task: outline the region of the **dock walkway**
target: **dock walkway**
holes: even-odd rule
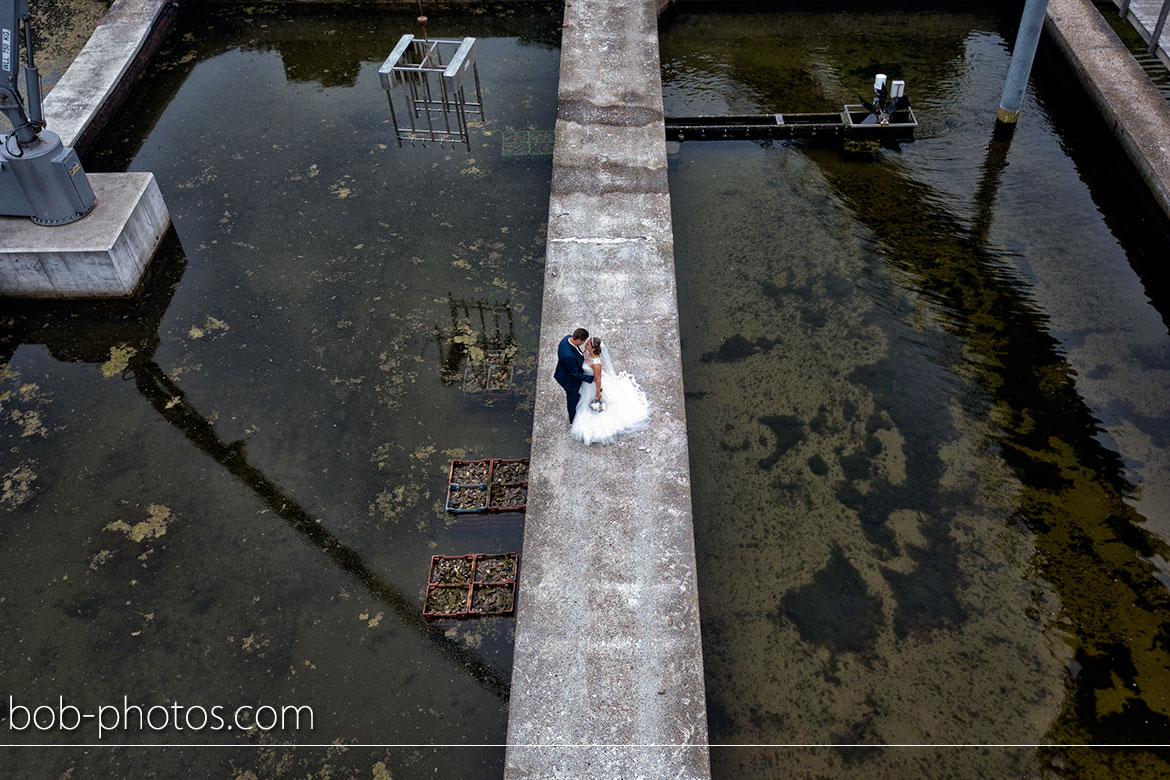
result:
[[[565,8],[528,503],[519,593],[505,775],[508,780],[655,778],[706,780],[710,775],[683,388],[658,43],[657,1],[575,0]],[[651,429],[611,446],[585,446],[569,437],[564,394],[553,378],[558,341],[581,325],[608,343],[617,369],[632,372],[650,397]]]
[[[1128,8],[1127,19],[1138,31],[1146,42],[1150,42],[1165,0],[1130,0]],[[1167,51],[1167,46],[1170,46],[1170,19],[1164,26],[1160,37],[1159,44],[1154,53],[1165,64],[1170,68],[1170,55]],[[1112,0],[1119,9],[1123,6],[1125,0]]]

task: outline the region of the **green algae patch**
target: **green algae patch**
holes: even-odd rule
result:
[[[126,344],[122,344],[110,348],[110,358],[101,367],[102,373],[105,378],[110,378],[121,373],[127,369],[130,360],[138,351],[134,348]]]
[[[13,410],[10,414],[10,418],[21,427],[21,437],[25,438],[36,435],[46,437],[46,429],[43,423],[40,413],[33,410],[27,411]]]
[[[92,559],[88,567],[92,570],[97,570],[109,560],[113,557],[113,551],[105,549],[101,549]]]
[[[28,501],[34,493],[33,484],[37,478],[31,467],[36,461],[28,461],[7,472],[0,481],[0,506],[10,511],[20,506]]]
[[[156,539],[166,534],[167,527],[175,518],[168,507],[157,504],[151,504],[148,508],[148,518],[131,526],[123,520],[117,520],[105,526],[105,530],[124,532],[132,541],[141,542],[148,539]]]
[[[385,615],[384,611],[379,611],[373,616],[368,612],[359,613],[359,619],[366,622],[369,628],[376,628],[381,622]]]
[[[210,333],[227,331],[231,328],[224,322],[214,317],[208,316],[205,322],[202,326],[191,326],[186,333],[188,337],[194,339],[201,339]]]
[[[379,492],[370,511],[372,515],[396,522],[401,518],[404,512],[417,505],[420,499],[424,497],[423,492],[417,485],[407,484]]]

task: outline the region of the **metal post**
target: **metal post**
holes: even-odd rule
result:
[[[423,74],[424,79],[423,84],[425,100],[425,114],[427,121],[427,129],[429,140],[436,140],[436,137],[431,114],[433,101],[431,93],[430,80],[430,74],[425,72]]]
[[[45,126],[43,114],[43,104],[41,91],[40,76],[34,61],[34,52],[32,31],[30,22],[26,19],[24,26],[26,57],[25,73],[26,79],[26,88],[28,100],[28,111],[31,122],[36,125],[38,130]]]
[[[445,81],[440,75],[439,82],[441,97],[442,114],[444,121],[445,135],[450,137],[451,129],[449,120],[448,95]]]
[[[393,122],[396,132],[396,139],[400,149],[402,146],[402,135],[398,128],[398,125],[394,107],[392,93],[387,92],[388,102]]]
[[[409,110],[408,114],[411,132],[410,138],[413,146],[414,135],[416,130],[415,123],[415,119],[417,115],[417,106],[416,85],[415,80],[418,75],[413,73],[408,76],[409,93],[407,97]]]
[[[466,102],[463,88],[461,87],[455,95],[457,110],[457,122],[468,152],[470,152],[470,140],[466,114]]]
[[[1151,37],[1148,53],[1155,56],[1159,46],[1159,42],[1167,19],[1168,14],[1170,14],[1170,0],[1165,0],[1160,11],[1158,19]]]
[[[1122,0],[1119,11],[1121,18],[1125,20],[1127,16],[1131,0]]]
[[[997,114],[997,121],[1006,125],[1013,125],[1017,122],[1046,13],[1048,0],[1026,0],[1014,47],[1008,74]]]
[[[473,65],[473,72],[477,98],[478,103],[477,104],[479,116],[481,121],[486,121],[479,77],[477,63]]]

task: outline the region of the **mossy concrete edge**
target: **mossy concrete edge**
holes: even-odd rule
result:
[[[82,155],[103,124],[118,107],[136,75],[145,64],[166,31],[159,22],[174,10],[175,4],[169,0],[118,0],[110,8],[62,77],[44,99],[44,112],[48,128],[58,134],[66,147],[73,147]]]

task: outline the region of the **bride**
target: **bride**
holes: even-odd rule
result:
[[[598,337],[586,340],[583,372],[594,375],[594,382],[581,382],[581,396],[571,430],[571,436],[587,444],[598,443],[613,444],[619,436],[635,433],[648,427],[649,405],[646,394],[627,372],[615,373],[606,348]]]

